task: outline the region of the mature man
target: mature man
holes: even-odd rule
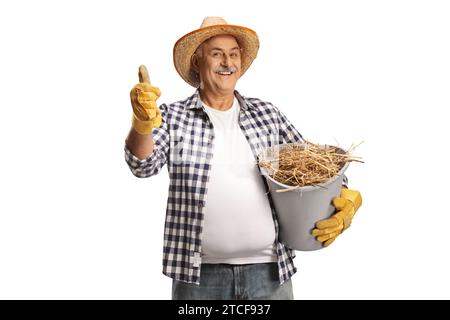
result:
[[[140,68],[140,82],[131,91],[133,114],[132,128],[126,141],[125,158],[132,171],[137,177],[147,177],[157,174],[167,163],[170,181],[164,237],[163,273],[173,278],[172,299],[293,299],[291,277],[296,271],[293,262],[294,252],[278,240],[278,222],[267,187],[255,161],[260,150],[273,145],[303,141],[302,137],[281,111],[270,103],[254,98],[245,97],[235,90],[236,82],[247,70],[257,54],[260,43],[255,32],[247,28],[228,24],[221,18],[204,18],[200,28],[181,37],[174,46],[174,63],[177,71],[186,82],[197,89],[193,95],[185,100],[157,107],[156,100],[160,95],[159,89],[151,85],[145,68]],[[360,204],[359,192],[345,189],[335,204],[339,211],[329,219],[319,222],[313,234],[327,246],[347,227]]]

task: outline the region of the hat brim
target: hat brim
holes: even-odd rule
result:
[[[241,76],[244,74],[256,57],[259,47],[259,40],[255,31],[245,27],[233,25],[224,24],[222,25],[216,25],[200,28],[189,33],[180,38],[174,45],[173,54],[174,64],[176,69],[179,74],[187,83],[196,88],[199,87],[199,81],[191,67],[191,58],[200,44],[210,38],[219,35],[227,34],[235,37],[242,51],[241,60]]]

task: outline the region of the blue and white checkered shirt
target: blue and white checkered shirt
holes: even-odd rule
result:
[[[197,90],[192,96],[183,101],[179,101],[169,105],[163,104],[159,106],[162,116],[162,127],[153,129],[154,151],[147,159],[139,160],[125,145],[125,159],[134,175],[141,178],[148,177],[159,173],[166,163],[170,179],[165,222],[163,257],[163,273],[176,280],[199,284],[202,246],[201,242],[204,217],[204,209],[213,152],[214,130],[202,104]],[[234,91],[240,105],[239,124],[255,156],[255,165],[259,153],[265,148],[280,144],[304,141],[301,135],[280,111],[270,103],[254,98],[247,98]],[[296,271],[293,261],[296,253],[276,239],[280,284],[289,279]],[[272,209],[272,214],[278,239],[279,228],[273,203],[269,193],[267,193]],[[261,174],[261,178],[268,189],[266,181]]]

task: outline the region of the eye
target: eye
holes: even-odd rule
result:
[[[215,52],[214,53],[213,51],[212,56],[216,58],[221,57],[222,53],[217,51]]]

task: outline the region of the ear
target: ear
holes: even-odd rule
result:
[[[195,54],[194,53],[191,57],[191,62],[192,68],[195,72],[199,73],[199,65],[198,56]]]

